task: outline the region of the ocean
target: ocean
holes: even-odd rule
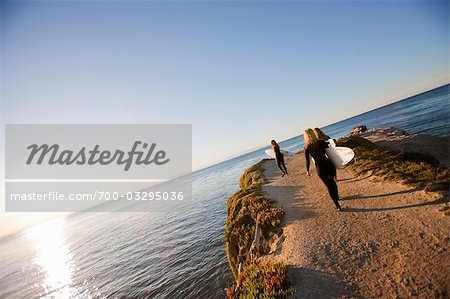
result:
[[[21,232],[0,239],[0,298],[221,298],[225,296],[225,288],[231,284],[233,279],[227,263],[223,242],[226,214],[226,198],[238,189],[238,180],[243,170],[266,156],[264,151],[268,146],[193,173],[193,204],[155,213],[76,213],[32,227]],[[449,136],[450,86],[446,85],[435,89],[353,117],[322,128],[324,132],[334,138],[346,135],[354,126],[365,125],[369,128],[393,126],[403,129],[412,134],[425,133],[437,136]],[[281,148],[291,151],[299,151],[303,145],[303,136],[299,135],[280,143]]]

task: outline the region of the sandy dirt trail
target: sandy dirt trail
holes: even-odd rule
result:
[[[450,257],[449,252],[450,218],[437,210],[448,200],[447,196],[435,193],[431,194],[397,183],[381,181],[370,174],[355,178],[346,170],[338,170],[338,184],[343,212],[336,211],[325,187],[316,174],[312,166],[313,177],[306,177],[305,160],[304,155],[299,154],[286,162],[290,175],[282,177],[273,160],[264,161],[266,183],[263,188],[267,197],[277,201],[277,205],[286,212],[283,234],[284,240],[279,248],[273,255],[273,259],[282,260],[287,264],[289,281],[296,291],[292,298],[350,298],[354,297],[375,298],[448,298],[450,294]]]

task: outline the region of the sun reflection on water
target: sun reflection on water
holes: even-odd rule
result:
[[[45,290],[45,294],[39,295],[52,298],[70,298],[74,296],[74,291],[71,286],[73,278],[72,278],[74,267],[71,253],[65,243],[65,226],[66,220],[62,218],[54,220],[33,227],[27,230],[26,235],[35,243],[36,255],[34,262],[42,269],[44,276],[42,286]]]

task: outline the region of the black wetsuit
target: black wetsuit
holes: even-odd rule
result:
[[[278,166],[283,173],[283,175],[284,177],[284,174],[288,174],[287,168],[286,168],[284,160],[284,157],[280,150],[279,146],[273,146],[273,151],[274,149],[276,161]]]
[[[314,157],[317,173],[320,178],[326,186],[331,197],[336,207],[336,208],[340,209],[339,201],[338,189],[337,185],[335,181],[336,175],[336,169],[332,163],[325,155],[325,149],[328,147],[326,142],[322,140],[318,140],[318,144],[314,151],[312,150],[312,146],[310,145],[305,149],[305,153],[307,170],[308,172],[310,168],[310,156]]]

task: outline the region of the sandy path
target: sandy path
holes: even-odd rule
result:
[[[289,280],[297,290],[293,298],[321,298],[378,297],[389,298],[400,297],[437,298],[450,296],[450,270],[449,239],[450,218],[437,210],[447,200],[445,196],[418,191],[413,188],[396,183],[382,182],[369,175],[365,177],[354,178],[345,169],[338,172],[338,184],[343,212],[336,212],[324,186],[313,171],[313,177],[306,177],[304,155],[298,155],[286,163],[291,174],[282,178],[273,160],[264,162],[266,181],[263,189],[268,197],[277,200],[277,204],[287,213],[283,230],[286,237],[274,258],[283,260],[287,264]]]

